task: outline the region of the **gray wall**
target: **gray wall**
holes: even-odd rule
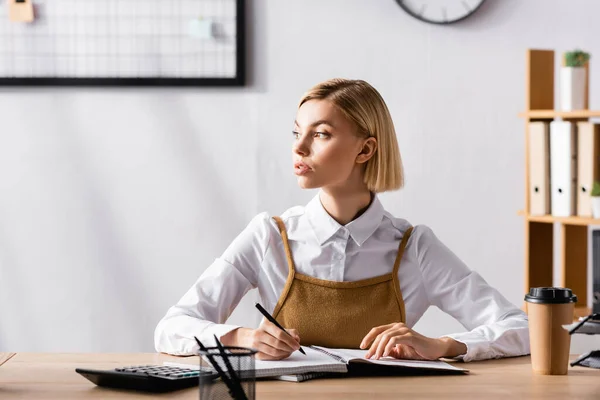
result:
[[[403,12],[394,0],[306,0],[302,1],[252,0],[249,4],[248,64],[250,84],[245,88],[145,89],[0,89],[0,351],[152,351],[153,330],[157,321],[258,211],[278,214],[290,206],[307,202],[316,192],[297,189],[290,162],[291,132],[296,104],[302,93],[315,83],[335,76],[366,79],[379,89],[392,112],[407,172],[405,190],[381,196],[387,210],[416,224],[427,224],[458,255],[513,302],[520,305],[523,294],[523,220],[515,213],[524,206],[524,125],[516,115],[524,109],[525,51],[529,47],[554,49],[560,52],[580,47],[592,53],[591,107],[600,108],[595,56],[600,56],[599,2],[588,0],[488,0],[477,14],[457,26],[432,26],[415,20]],[[416,327],[422,334],[437,335],[462,330],[462,326],[437,310],[430,310]],[[259,318],[251,308],[252,292],[231,317],[231,321],[253,326]]]

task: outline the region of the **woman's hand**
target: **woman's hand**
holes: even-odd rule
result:
[[[435,360],[441,357],[454,357],[460,355],[465,354],[467,350],[466,345],[451,338],[445,337],[436,339],[424,336],[407,327],[404,323],[394,323],[373,328],[363,339],[359,348],[364,349],[369,347],[366,358],[374,357],[376,359],[387,356],[404,359],[429,360]]]
[[[239,328],[232,331],[221,337],[221,342],[227,346],[236,346],[253,348],[258,350],[256,358],[260,360],[280,360],[289,357],[292,353],[300,348],[300,338],[296,329],[286,329],[290,335],[288,335],[276,326],[264,318],[258,329],[243,328]]]

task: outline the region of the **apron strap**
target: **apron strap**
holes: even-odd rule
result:
[[[394,279],[397,279],[397,276],[402,257],[407,244],[413,230],[413,229],[412,225],[404,234],[399,246],[398,252],[395,261],[393,269],[393,273]]]
[[[399,283],[398,272],[401,261],[403,254],[413,230],[412,225],[404,234],[399,247],[392,274],[392,281],[398,304],[400,309],[402,322],[406,322],[406,315],[405,306]]]
[[[277,224],[278,227],[281,234],[286,255],[286,257],[290,273],[294,272],[295,270],[294,262],[293,261],[289,244],[285,225],[281,218],[275,215],[273,218]]]
[[[276,223],[279,229],[282,238],[287,260],[288,266],[289,271],[285,286],[273,312],[273,317],[276,319],[288,295],[295,277],[295,268],[290,249],[286,230],[285,225],[280,217],[274,215],[273,219]]]

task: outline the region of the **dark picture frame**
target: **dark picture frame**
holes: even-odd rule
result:
[[[141,87],[213,87],[244,86],[246,82],[246,60],[245,41],[246,19],[245,0],[235,0],[236,16],[236,22],[235,76],[223,78],[201,77],[0,77],[0,87],[5,86],[60,86],[73,87],[80,86],[95,87],[118,86]]]

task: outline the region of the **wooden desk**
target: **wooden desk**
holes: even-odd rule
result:
[[[300,383],[273,381],[258,381],[256,389],[257,399],[357,399],[374,398],[378,399],[403,398],[407,399],[422,398],[453,399],[501,399],[505,400],[528,399],[558,399],[565,400],[600,399],[600,370],[579,367],[571,368],[567,376],[538,376],[532,374],[529,357],[517,358],[468,363],[464,365],[471,371],[471,375],[444,376],[357,378],[313,380]],[[23,399],[116,399],[152,398],[198,399],[198,389],[194,388],[158,395],[114,390],[97,387],[73,371],[76,367],[103,368],[140,364],[161,364],[165,361],[182,361],[182,358],[158,354],[85,354],[19,353],[0,368],[0,400]]]

